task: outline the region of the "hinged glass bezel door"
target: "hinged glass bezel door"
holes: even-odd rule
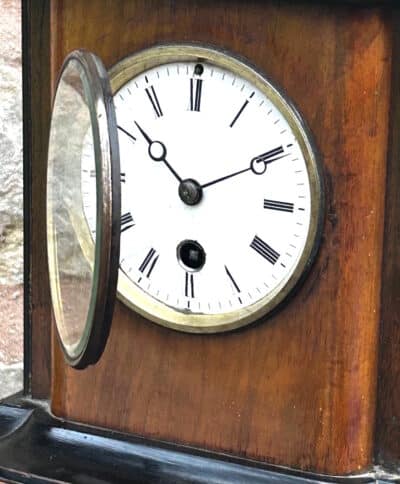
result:
[[[47,185],[47,244],[52,305],[59,341],[68,365],[81,369],[97,362],[104,351],[110,328],[116,295],[119,260],[120,222],[120,172],[118,139],[115,112],[107,71],[98,57],[84,49],[71,52],[64,61],[58,80],[54,99],[49,139]],[[92,212],[88,214],[87,205],[92,205]],[[88,204],[88,196],[92,203]]]

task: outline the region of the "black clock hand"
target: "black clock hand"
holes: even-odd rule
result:
[[[283,154],[284,150],[282,146],[278,146],[280,147],[275,148],[257,156],[252,159],[250,163],[251,168],[255,174],[263,174],[266,170],[267,164],[276,160],[273,158]],[[256,165],[256,163],[264,163],[264,166],[261,167]],[[283,157],[279,157],[278,160]]]
[[[212,181],[205,184],[201,185],[201,188],[205,188],[212,185],[220,182],[230,178],[251,170],[251,166],[247,168],[233,173],[220,178]]]
[[[182,179],[172,167],[168,162],[166,158],[167,150],[164,144],[160,141],[155,140],[153,141],[150,137],[136,121],[134,121],[136,125],[140,132],[148,143],[148,153],[152,160],[157,161],[162,161],[168,168],[179,182],[182,182]]]
[[[281,146],[279,147],[257,156],[252,159],[249,167],[230,174],[207,183],[202,185],[201,188],[205,188],[212,185],[233,177],[241,174],[251,170],[255,174],[261,175],[265,172],[268,164],[283,158],[290,154],[286,154],[281,156],[276,156],[284,152],[283,147]],[[262,166],[259,165],[261,162]]]
[[[143,136],[149,144],[150,146],[153,142],[146,132],[143,129],[136,121],[134,121],[137,127]]]

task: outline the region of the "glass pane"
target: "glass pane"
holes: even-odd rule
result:
[[[81,64],[76,59],[71,59],[65,68],[59,82],[53,108],[49,146],[48,173],[47,210],[49,265],[53,306],[60,339],[69,358],[74,359],[80,354],[87,330],[93,281],[93,263],[95,255],[94,232],[91,232],[85,218],[82,194],[89,193],[94,207],[96,207],[96,173],[89,102],[86,94],[87,80]],[[82,163],[90,175],[81,181]],[[94,227],[96,227],[96,213],[92,213]]]
[[[0,399],[22,390],[23,384],[23,236],[22,135],[22,82],[21,59],[21,0],[0,0],[0,151]]]

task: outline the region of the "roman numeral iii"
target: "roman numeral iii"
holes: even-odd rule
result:
[[[256,235],[250,245],[251,248],[253,249],[272,264],[274,265],[276,263],[280,256],[280,254],[271,247],[259,237]]]
[[[200,79],[190,79],[190,110],[193,111],[200,111],[201,98],[202,90],[202,85],[203,81]],[[195,83],[195,88],[194,86]]]
[[[294,204],[292,203],[273,200],[264,199],[264,208],[267,209],[276,210],[285,212],[289,212],[293,213],[294,209]]]

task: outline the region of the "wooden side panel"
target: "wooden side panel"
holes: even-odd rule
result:
[[[376,460],[380,464],[399,468],[400,464],[400,168],[399,164],[400,156],[400,100],[399,96],[400,76],[400,68],[397,61],[393,65],[389,147],[386,198],[385,229],[385,238],[383,264],[382,305],[381,317],[380,350],[377,401],[376,440]],[[393,59],[398,59],[400,48],[400,15],[398,10],[393,18],[394,33],[393,38]]]
[[[35,398],[48,398],[50,394],[51,340],[51,311],[46,250],[46,226],[45,203],[47,146],[51,103],[50,88],[50,0],[27,0],[22,3],[23,31],[23,121],[24,143],[24,219],[25,307],[24,344],[25,390]]]
[[[110,339],[104,355],[98,366],[79,372],[67,369],[55,342],[52,410],[56,415],[97,425],[283,465],[333,474],[357,472],[372,466],[373,430],[375,402],[377,333],[379,316],[387,132],[390,78],[390,29],[382,10],[337,6],[297,5],[270,1],[197,1],[139,0],[134,2],[97,0],[60,0],[52,3],[53,77],[68,51],[82,46],[99,54],[108,66],[136,50],[161,41],[195,40],[221,45],[250,59],[285,89],[308,121],[322,155],[327,191],[327,214],[321,250],[311,272],[295,297],[269,321],[231,334],[212,336],[184,335],[150,323],[117,304]]]

